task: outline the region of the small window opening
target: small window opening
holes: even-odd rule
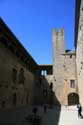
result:
[[[75,80],[71,80],[70,83],[71,88],[75,88]]]
[[[46,76],[47,74],[47,70],[42,70],[41,73],[42,76]]]
[[[70,55],[70,58],[72,58],[72,55]]]
[[[46,89],[44,89],[43,92],[43,96],[46,97],[47,97],[48,93]]]
[[[5,101],[2,101],[1,107],[4,108],[5,108]]]
[[[14,67],[12,70],[12,79],[13,83],[16,83],[17,77],[17,71]]]
[[[19,57],[20,57],[20,55],[18,51],[16,51],[16,56]]]
[[[19,74],[19,83],[22,84],[20,83],[24,84],[25,78],[24,74],[24,70],[25,69],[21,68]]]
[[[14,93],[13,96],[13,105],[16,105],[16,93]]]
[[[11,45],[8,47],[13,54],[14,52],[15,51],[13,46]]]

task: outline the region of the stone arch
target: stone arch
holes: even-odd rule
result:
[[[70,93],[68,96],[68,105],[77,105],[79,102],[79,97],[77,93]]]

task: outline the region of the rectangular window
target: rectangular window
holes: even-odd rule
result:
[[[12,79],[13,83],[16,83],[17,77],[17,71],[14,67],[12,70]]]
[[[70,82],[70,86],[71,88],[75,88],[75,80],[71,80]]]
[[[72,58],[72,55],[70,55],[70,58]]]
[[[24,84],[25,78],[24,74],[24,70],[25,69],[21,68],[19,73],[19,77],[17,78],[19,78],[19,82],[20,84]]]
[[[41,70],[41,74],[42,76],[46,76],[47,74],[47,70]]]

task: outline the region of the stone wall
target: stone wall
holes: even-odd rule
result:
[[[68,95],[71,93],[77,93],[77,85],[76,70],[76,58],[75,53],[68,53],[70,54],[67,53],[65,54],[64,55],[64,62],[63,66],[64,70],[64,75],[63,80],[64,84],[63,89],[63,104],[69,105],[68,104]],[[72,82],[72,79],[74,83],[70,83]]]
[[[62,55],[65,51],[65,44],[64,40],[65,42],[64,37],[64,31],[65,30],[61,29],[57,32],[54,28],[53,31],[52,41],[53,47],[53,75],[55,79],[55,83],[53,85],[53,91],[54,91],[56,96],[60,102],[61,103],[62,103],[61,98],[62,100],[61,94],[62,96],[61,91],[63,87],[62,88],[63,84],[63,80],[62,82],[63,78],[63,74],[64,75],[63,71],[63,67],[62,66],[64,62],[64,59]]]
[[[56,105],[56,101],[57,99],[57,102],[58,100],[60,104],[64,105],[68,105],[68,95],[71,93],[77,93],[78,95],[77,89],[77,85],[76,70],[76,60],[75,53],[71,54],[65,54],[67,53],[63,54],[63,58],[64,62],[62,66],[63,70],[63,72],[62,72],[64,75],[62,79],[61,86],[56,80],[56,76],[52,75],[49,75],[45,76],[45,77],[48,82],[49,85],[49,87],[52,82],[53,84],[53,92],[55,93],[56,100],[55,100],[54,101]],[[72,87],[71,83],[71,80],[74,80],[74,84]],[[59,73],[58,71],[57,69],[57,73]]]
[[[36,76],[35,81],[35,86],[34,91],[35,89],[34,98],[34,103],[38,105],[48,104],[52,104],[51,103],[53,104],[53,99],[52,100],[54,93],[51,88],[49,82],[49,80],[48,80],[50,76],[51,75],[48,75],[48,79],[47,80],[47,76],[41,76],[43,75],[39,76]]]
[[[27,69],[26,68],[23,63],[23,62],[19,60],[20,59],[15,56],[17,55],[12,54],[10,50],[7,48],[0,42],[0,108],[16,107],[28,104],[28,105],[33,103],[33,97],[34,81],[34,75]]]
[[[78,89],[80,100],[80,101],[83,107],[83,0],[81,0],[80,10],[76,10],[79,14],[79,21],[78,19],[79,22],[78,27],[77,31],[78,29],[78,35],[77,33],[78,37],[77,35],[77,41],[74,41],[77,43],[76,54],[76,58],[77,72],[78,85]]]
[[[69,94],[75,93],[78,94],[77,83],[77,73],[80,74],[78,77],[79,93],[83,92],[80,86],[81,85],[82,87],[82,63],[83,65],[82,58],[82,53],[83,49],[82,45],[82,37],[81,39],[82,32],[79,33],[79,37],[81,40],[77,40],[81,43],[80,45],[78,41],[77,54],[77,60],[74,51],[66,51],[65,48],[65,44],[64,31],[65,30],[61,29],[57,32],[54,28],[53,31],[52,39],[53,51],[53,66],[51,65],[42,65],[38,66],[37,64],[25,49],[15,37],[8,29],[5,29],[8,27],[3,28],[4,27],[4,23],[1,23],[1,27],[3,25],[1,32],[0,33],[0,83],[0,108],[17,107],[29,104],[36,104],[41,105],[45,103],[50,104],[55,104],[68,105],[68,98]],[[41,76],[41,72],[43,70],[45,76]],[[6,37],[7,38],[8,36],[7,42],[2,39]],[[76,67],[76,59],[77,61],[77,70]],[[82,31],[82,27],[81,25],[81,29]],[[53,72],[52,70],[53,67]],[[47,71],[47,76],[46,74]],[[81,93],[80,96],[81,98]]]
[[[77,89],[76,71],[76,64],[75,51],[73,54],[72,51],[68,52],[65,52],[65,44],[64,31],[65,30],[61,29],[57,32],[54,28],[53,30],[52,42],[53,44],[53,90],[55,93],[55,95],[60,103],[61,104],[67,105],[68,103],[68,94],[73,92],[73,93],[77,91],[76,89]],[[71,80],[74,80],[75,84],[76,84],[74,88],[72,89],[70,85]]]

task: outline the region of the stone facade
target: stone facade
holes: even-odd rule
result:
[[[5,109],[18,107],[28,105],[38,104],[38,105],[46,103],[49,104],[51,103],[51,95],[53,95],[53,93],[48,83],[44,77],[40,75],[40,68],[39,66],[21,44],[19,41],[9,29],[3,21],[4,20],[0,19],[0,109]],[[50,66],[48,71],[50,75],[51,72],[52,74],[52,66]],[[44,93],[46,93],[46,96],[44,96]]]
[[[83,105],[83,101],[82,96],[83,98],[82,89],[83,89],[82,85],[83,77],[82,79],[83,71],[83,48],[82,43],[83,43],[82,39],[83,33],[82,34],[83,12],[83,0],[78,2],[76,2],[76,16],[75,37],[75,49],[77,50],[66,50],[65,47],[65,40],[64,29],[60,29],[59,31],[53,28],[52,35],[53,56],[53,65],[38,65],[28,52],[25,49],[20,42],[9,29],[2,19],[0,19],[0,109],[4,109],[17,107],[22,106],[35,104],[37,105],[48,104],[53,105],[51,104],[66,105],[74,105],[78,103],[79,102],[79,98],[80,96],[80,101]],[[81,1],[81,5],[80,7],[80,3]]]
[[[65,44],[64,29],[61,29],[57,32],[54,28],[53,31],[52,41],[53,45],[53,75],[51,79],[51,80],[53,83],[53,90],[57,98],[60,103],[60,104],[67,105],[68,105],[68,95],[71,93],[77,93],[77,86],[76,71],[76,60],[75,51],[71,51],[65,50]],[[72,79],[74,83],[73,84],[75,84],[73,88],[71,85],[72,83],[71,83],[72,81]]]
[[[12,53],[11,52],[7,47],[5,47],[3,43],[2,44],[0,39],[0,107],[2,106],[7,107],[11,107],[12,105],[17,106],[19,106],[25,104],[32,104],[33,102],[33,94],[34,80],[34,76],[31,72],[26,69],[26,68],[17,56]]]
[[[55,97],[53,101],[55,105],[56,103],[57,105],[56,97],[58,101],[61,105],[70,105],[69,100],[69,96],[72,95],[71,100],[72,100],[77,101],[75,97],[75,100],[74,100],[74,96],[77,96],[77,98],[78,98],[78,94],[77,82],[77,78],[76,61],[76,55],[75,50],[71,51],[72,50],[65,50],[65,44],[64,29],[60,29],[59,31],[56,31],[56,29],[53,29],[52,39],[53,51],[53,69],[52,74],[48,74],[48,69],[43,66],[41,69],[42,72],[42,69],[47,71],[47,76],[45,73],[45,78],[49,85],[49,87],[52,83],[53,85],[52,90],[53,90]],[[70,103],[75,103],[75,104],[79,102],[73,102],[73,101]],[[77,99],[78,101],[80,99]]]
[[[81,103],[83,107],[83,0],[79,0],[79,1],[76,0],[76,11],[75,26],[75,40],[76,54],[76,59],[77,73],[78,87],[78,91],[80,99],[80,103]]]

